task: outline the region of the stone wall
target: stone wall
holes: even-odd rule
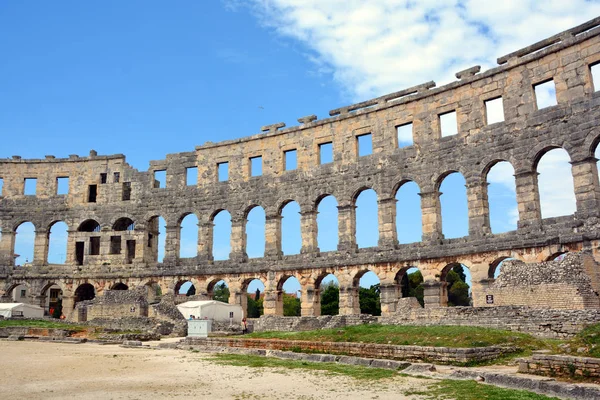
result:
[[[88,320],[114,318],[113,319],[139,317],[148,317],[148,310],[147,295],[144,287],[136,290],[111,290],[105,291],[104,295],[91,300],[78,303],[76,307],[76,312],[77,320],[81,322]]]
[[[587,357],[566,356],[556,355],[539,355],[535,354],[530,358],[519,360],[519,372],[533,374],[556,377],[554,376],[569,377],[600,378],[600,359]]]
[[[184,345],[211,347],[226,347],[275,350],[291,350],[301,352],[308,352],[356,356],[362,357],[408,361],[426,361],[442,363],[466,363],[472,361],[482,361],[494,359],[503,354],[514,352],[516,349],[495,346],[479,348],[454,348],[419,346],[403,346],[367,343],[331,342],[298,341],[290,340],[268,339],[218,338],[199,338],[187,337]]]

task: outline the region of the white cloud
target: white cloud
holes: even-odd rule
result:
[[[494,67],[496,58],[586,21],[600,14],[600,2],[580,0],[564,1],[507,0],[501,2],[422,0],[382,0],[366,2],[359,0],[252,0],[252,9],[264,25],[275,30],[279,35],[302,42],[308,49],[307,57],[322,71],[332,71],[332,76],[352,100],[363,100],[434,79],[440,84],[450,82],[458,70],[478,64],[485,68]],[[239,9],[240,0],[230,0],[225,2],[230,9]]]

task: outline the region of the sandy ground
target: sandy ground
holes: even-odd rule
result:
[[[113,345],[44,343],[40,342],[18,342],[0,341],[0,399],[59,399],[78,398],[87,400],[98,399],[149,399],[172,398],[253,399],[345,399],[417,399],[418,397],[405,395],[406,391],[423,390],[424,385],[433,381],[400,376],[376,382],[356,380],[345,376],[331,375],[321,372],[265,368],[261,369],[218,365],[210,361],[210,355],[169,349],[128,349]]]

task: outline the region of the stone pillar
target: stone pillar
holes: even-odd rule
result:
[[[389,316],[395,313],[398,301],[401,296],[400,289],[400,285],[394,284],[390,284],[386,285],[380,284],[380,296],[381,310],[382,316]]]
[[[277,259],[281,258],[282,254],[281,247],[281,215],[266,215],[265,222],[265,257],[277,258]]]
[[[62,300],[62,312],[65,316],[67,320],[73,320],[75,309],[74,311],[75,305],[75,296],[67,296],[63,295]]]
[[[0,260],[3,265],[14,266],[15,259],[14,257],[15,237],[16,233],[12,231],[3,229],[0,239]]]
[[[278,292],[276,276],[274,272],[270,271],[267,275],[267,280],[265,283],[265,289],[264,294],[263,307],[264,315],[278,315],[283,315],[283,311],[279,314],[278,313]]]
[[[378,246],[382,248],[395,248],[398,244],[396,225],[396,205],[397,201],[395,198],[379,199],[378,202],[378,219],[379,235]]]
[[[167,225],[166,228],[165,253],[163,261],[164,264],[168,264],[177,265],[179,257],[180,241],[180,233],[181,227],[178,225]]]
[[[571,162],[577,209],[577,215],[583,218],[594,216],[598,216],[600,211],[600,188],[597,164],[598,160],[594,157],[588,157],[584,159]]]
[[[212,249],[213,243],[213,234],[214,224],[211,222],[207,222],[198,224],[199,229],[198,238],[198,256],[199,260],[206,261],[212,261],[213,259]]]
[[[441,192],[437,191],[432,191],[430,192],[422,192],[418,194],[421,196],[422,224],[422,238],[424,242],[438,241],[444,238],[442,231],[441,208],[440,198]]]
[[[37,305],[38,305],[44,309],[46,311],[44,312],[49,311],[46,308],[46,295],[37,295],[39,296],[34,296],[32,303],[32,304]]]
[[[356,241],[356,220],[355,212],[356,206],[353,204],[344,205],[338,206],[338,224],[339,234],[338,251],[356,252],[358,248]]]
[[[479,178],[475,181],[468,182],[466,186],[467,190],[469,229],[469,235],[477,237],[488,235],[491,233],[489,213],[489,207],[487,187],[488,186],[487,182],[483,181]]]
[[[340,287],[339,292],[339,315],[347,315],[360,314],[360,306],[359,301],[358,288],[350,287]]]
[[[241,218],[237,217],[232,219],[231,236],[230,240],[231,242],[231,251],[230,258],[235,261],[242,262],[246,261],[248,258],[246,251],[246,247],[247,239],[245,229],[246,222],[246,218]]]
[[[70,265],[76,265],[76,243],[77,239],[76,235],[77,231],[71,230],[67,230],[67,240],[66,259],[65,264]]]
[[[319,253],[320,251],[318,247],[317,234],[318,236],[317,216],[318,212],[314,210],[299,213],[301,216],[301,235],[302,241],[301,254],[312,253]]]
[[[480,307],[493,306],[493,304],[486,304],[486,299],[487,289],[495,282],[495,278],[485,278],[478,281],[472,280],[471,294],[474,307]]]
[[[319,291],[314,289],[313,287],[305,287],[301,292],[301,316],[320,316],[320,302],[316,301],[319,296]]]
[[[40,266],[47,265],[48,252],[49,246],[49,231],[45,229],[36,229],[35,234],[34,244],[34,248],[33,265]]]
[[[428,280],[422,283],[424,290],[424,308],[436,308],[443,307],[447,306],[447,300],[446,289],[447,283],[439,281],[432,280]]]
[[[539,229],[541,226],[541,213],[538,186],[538,173],[535,171],[528,171],[515,174],[516,188],[516,195],[519,215],[518,228],[521,229]]]

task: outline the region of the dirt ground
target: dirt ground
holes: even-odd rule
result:
[[[348,377],[309,371],[273,369],[261,369],[218,365],[210,361],[210,355],[169,349],[128,349],[112,345],[0,341],[0,399],[54,399],[77,398],[88,400],[99,399],[211,398],[216,399],[355,399],[418,399],[414,396],[405,396],[406,391],[423,390],[425,380],[400,376],[376,382],[356,380]]]

